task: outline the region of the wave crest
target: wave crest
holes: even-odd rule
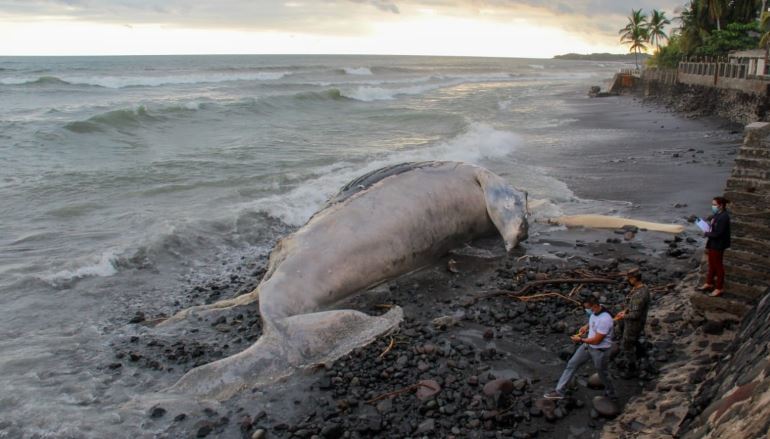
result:
[[[512,132],[497,130],[488,125],[480,123],[473,123],[462,133],[452,139],[419,149],[394,152],[375,160],[371,160],[365,164],[346,162],[339,162],[329,167],[317,170],[314,176],[287,193],[273,195],[245,204],[244,208],[262,212],[291,226],[301,226],[332,196],[346,183],[363,174],[386,166],[404,162],[414,162],[435,160],[460,161],[478,164],[482,161],[506,156],[512,153],[520,142],[519,136]]]
[[[42,76],[35,79],[25,78],[10,78],[0,79],[0,84],[5,85],[28,86],[68,86],[75,85],[70,82],[66,81],[55,76]]]
[[[373,74],[370,68],[366,67],[347,67],[343,69],[344,73],[350,75],[371,75]]]
[[[117,129],[134,128],[140,126],[142,123],[158,121],[162,118],[149,114],[145,106],[140,106],[135,109],[123,109],[110,111],[92,117],[84,121],[78,121],[67,123],[63,128],[76,133],[85,133],[102,132],[109,128]]]

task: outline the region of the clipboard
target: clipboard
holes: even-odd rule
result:
[[[698,217],[695,223],[702,231],[707,233],[711,231],[711,227],[709,223],[704,220]]]

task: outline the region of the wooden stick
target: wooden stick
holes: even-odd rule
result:
[[[366,401],[367,405],[377,401],[388,398],[388,399],[399,395],[405,393],[409,392],[420,387],[426,387],[435,390],[434,388],[428,385],[421,383],[417,383],[412,385],[380,395],[370,400]]]
[[[392,336],[389,344],[386,348],[378,357],[378,359],[380,359],[384,357],[395,345],[395,340]]]
[[[564,283],[569,284],[589,284],[593,283],[608,284],[616,284],[617,282],[610,279],[594,277],[595,278],[583,278],[579,279],[569,278],[563,278],[540,280],[530,282],[518,291],[504,290],[498,290],[469,299],[464,303],[467,305],[471,305],[480,300],[501,296],[506,296],[513,297],[522,295],[535,286],[553,284],[560,284]]]
[[[551,292],[546,293],[527,296],[509,296],[511,298],[525,302],[541,298],[550,297],[560,297],[566,300],[570,301],[579,305],[581,305],[581,302],[571,298],[563,295],[559,293]]]

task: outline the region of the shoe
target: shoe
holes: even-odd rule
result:
[[[701,286],[696,289],[700,291],[706,291],[711,290],[715,287],[714,286],[709,284],[705,284]]]
[[[718,297],[722,295],[724,290],[716,289],[712,291],[710,295],[712,297]]]
[[[543,395],[545,396],[542,396],[546,399],[556,400],[559,399],[564,399],[565,396],[557,391],[554,390]]]

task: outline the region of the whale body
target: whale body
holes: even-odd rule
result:
[[[398,326],[404,314],[396,305],[382,316],[371,316],[355,310],[334,310],[334,305],[347,297],[381,283],[429,265],[450,250],[478,237],[498,232],[509,252],[527,237],[527,194],[508,185],[506,180],[482,167],[456,162],[424,162],[399,164],[371,172],[349,183],[303,226],[277,243],[270,256],[267,272],[256,289],[250,293],[209,305],[189,308],[168,320],[172,322],[188,316],[221,313],[258,301],[264,332],[257,342],[242,352],[189,371],[167,391],[225,399],[246,387],[268,382],[299,368],[335,359]]]

